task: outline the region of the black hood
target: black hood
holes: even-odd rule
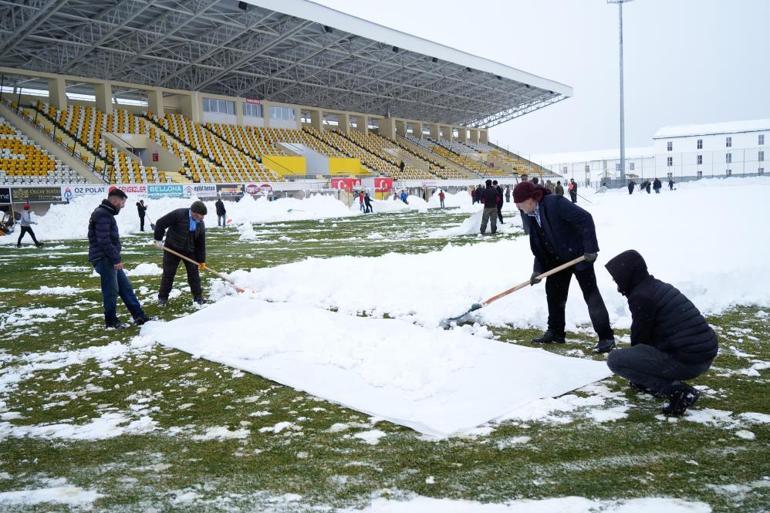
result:
[[[642,281],[649,276],[646,264],[642,256],[636,250],[627,250],[611,259],[605,266],[608,271],[618,286],[618,291],[622,294],[626,296]]]

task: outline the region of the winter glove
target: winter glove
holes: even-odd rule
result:
[[[530,285],[533,286],[541,282],[542,280],[543,279],[539,278],[540,273],[534,272],[533,272],[530,279]]]
[[[204,271],[207,268],[205,263],[199,263],[198,267],[200,271]]]
[[[598,253],[584,253],[585,261],[589,263],[593,263],[597,258],[598,257]]]
[[[157,240],[155,240],[154,243],[159,249],[161,249],[165,246],[164,245],[163,241]]]

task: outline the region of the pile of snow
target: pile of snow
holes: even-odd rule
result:
[[[137,266],[130,270],[125,271],[128,276],[151,276],[162,275],[162,268],[156,264],[152,263],[141,263],[137,265]]]
[[[28,295],[55,295],[70,296],[82,293],[84,290],[76,287],[69,286],[51,287],[46,286],[42,286],[38,289],[26,291]]]
[[[347,509],[343,513],[463,513],[543,513],[550,512],[573,513],[592,513],[600,511],[604,513],[710,513],[711,509],[708,504],[701,502],[692,502],[670,498],[647,498],[623,500],[593,500],[581,497],[550,498],[537,500],[520,500],[499,504],[494,504],[463,500],[439,499],[418,496],[406,501],[395,501],[382,498],[377,499],[364,509]],[[435,484],[435,480],[431,480],[428,484]]]
[[[465,431],[520,407],[537,398],[557,396],[586,384],[606,377],[610,374],[604,363],[563,357],[541,350],[497,342],[459,330],[426,329],[400,320],[371,319],[338,314],[323,309],[298,305],[268,303],[242,295],[225,299],[192,315],[166,323],[151,322],[142,328],[142,335],[193,355],[251,372],[348,407],[412,428],[425,434],[442,437]],[[506,390],[504,394],[489,393],[490,390]]]
[[[625,300],[603,266],[610,258],[627,249],[636,249],[643,255],[652,274],[680,289],[704,313],[717,313],[736,305],[770,305],[770,274],[766,271],[770,257],[770,238],[761,236],[770,217],[770,178],[712,180],[683,184],[676,191],[650,195],[615,191],[590,197],[592,204],[581,203],[594,216],[600,250],[596,268],[597,282],[614,325],[623,328],[630,326],[630,314]],[[484,244],[457,246],[448,245],[439,251],[421,254],[387,254],[377,257],[340,257],[328,259],[310,259],[276,267],[233,272],[231,276],[243,287],[256,290],[261,299],[337,309],[350,315],[363,311],[375,316],[403,317],[426,326],[436,326],[442,319],[461,314],[473,304],[529,279],[532,270],[533,258],[527,237],[498,241],[489,236]],[[545,327],[547,312],[544,285],[525,288],[478,311],[479,319],[491,324],[508,324],[518,327]],[[573,280],[566,310],[568,329],[573,331],[580,325],[591,324],[578,284]],[[475,215],[457,228],[437,231],[441,236],[454,230],[456,234],[466,233],[476,221]],[[506,225],[520,224],[520,217],[507,219]],[[742,212],[738,223],[729,212]],[[355,280],[342,278],[355,275]]]

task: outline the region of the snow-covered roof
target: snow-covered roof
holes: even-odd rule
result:
[[[609,160],[619,160],[620,156],[620,150],[616,148],[614,149],[592,150],[577,152],[569,152],[546,154],[535,154],[531,156],[531,160],[544,165],[557,164],[576,162],[585,162]],[[635,159],[640,158],[653,157],[655,152],[654,147],[635,147],[633,148],[626,148],[625,153],[626,159]]]
[[[704,124],[676,125],[663,127],[658,130],[653,137],[653,139],[681,137],[704,135],[748,132],[761,131],[766,130],[770,131],[770,119],[758,119],[754,120],[735,121]]]

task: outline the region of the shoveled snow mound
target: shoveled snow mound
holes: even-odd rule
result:
[[[409,427],[426,434],[443,437],[468,430],[480,424],[508,413],[538,398],[556,396],[610,375],[605,363],[558,356],[548,352],[485,339],[462,330],[426,329],[404,321],[355,317],[306,306],[268,303],[242,295],[225,299],[187,317],[164,323],[152,322],[142,328],[141,335],[200,357],[251,372],[348,407]]]
[[[643,255],[652,274],[680,289],[704,313],[718,313],[735,305],[770,304],[770,237],[762,235],[770,218],[770,178],[705,180],[698,183],[678,185],[676,191],[650,195],[617,191],[591,196],[592,204],[580,203],[593,215],[601,249],[596,267],[597,282],[614,326],[623,328],[631,325],[627,302],[603,267],[609,259],[626,249],[636,249]],[[326,259],[310,259],[281,266],[231,273],[240,286],[256,290],[262,299],[333,308],[352,314],[363,311],[375,316],[386,315],[410,319],[426,326],[434,326],[443,318],[459,315],[473,304],[529,279],[533,260],[527,237],[498,241],[489,236],[486,243],[462,246],[449,245],[439,251],[422,254],[387,254],[377,257],[341,257]],[[478,311],[479,320],[522,327],[545,327],[547,312],[544,285],[525,288]],[[579,325],[590,325],[587,308],[575,279],[572,284],[566,308],[567,329],[574,330]],[[465,232],[476,219],[449,231]],[[505,222],[521,223],[516,216]],[[730,214],[740,211],[740,221]]]

